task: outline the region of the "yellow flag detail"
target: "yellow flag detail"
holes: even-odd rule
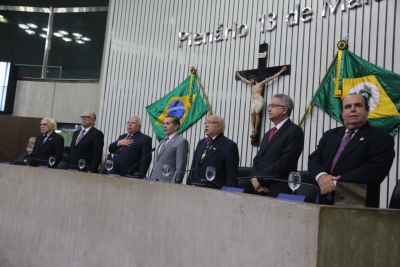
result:
[[[340,72],[342,57],[342,50],[338,50],[338,57],[337,55],[338,62],[337,60],[336,78],[333,79],[335,84],[334,98],[335,97],[342,97],[342,91],[343,90],[339,89],[339,83],[341,72]]]
[[[363,95],[368,95],[370,100],[369,99],[370,110],[368,118],[378,118],[394,116],[399,116],[400,114],[397,110],[395,105],[392,100],[391,100],[382,86],[374,75],[369,75],[371,76],[367,76],[356,78],[344,78],[342,84],[342,99],[347,95],[354,92]]]
[[[193,94],[191,99],[190,96],[190,95],[175,97],[171,97],[164,109],[163,111],[157,119],[156,124],[161,125],[163,124],[165,119],[168,114],[168,111],[170,106],[173,102],[178,101],[182,103],[184,105],[180,107],[185,109],[185,111],[183,116],[180,120],[180,122],[182,125],[185,120],[188,113],[192,106],[192,104],[196,98],[197,94]]]

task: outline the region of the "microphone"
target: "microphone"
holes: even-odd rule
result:
[[[33,160],[43,162],[45,162],[47,167],[48,164],[49,166],[48,161],[49,160],[45,160],[36,158],[29,158],[27,161],[27,165],[32,166],[36,166],[36,164],[31,165],[32,161]],[[38,166],[40,165],[38,164],[37,164]],[[37,163],[36,161],[35,163]]]
[[[235,179],[246,178],[253,178],[262,179],[261,181],[274,181],[284,183],[292,183],[297,184],[310,186],[314,187],[317,193],[315,203],[318,204],[319,204],[319,198],[320,192],[319,188],[315,185],[310,183],[298,182],[291,181],[279,179],[273,177],[280,177],[278,176],[251,176],[247,177],[238,177]],[[258,181],[260,182],[260,180]]]
[[[151,152],[149,153],[141,159],[135,164],[131,167],[129,169],[127,173],[126,177],[132,178],[136,178],[143,179],[145,176],[145,174],[139,173],[134,173],[134,175],[129,175],[130,171],[140,163],[146,158],[152,154],[155,150],[155,148],[152,148]]]
[[[10,159],[15,160],[1,147],[0,146],[0,150],[2,150]]]

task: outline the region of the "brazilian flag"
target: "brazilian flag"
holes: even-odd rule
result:
[[[343,123],[340,113],[341,100],[349,93],[356,93],[366,96],[369,100],[370,110],[368,118],[369,123],[373,126],[381,129],[393,136],[397,133],[400,126],[400,75],[377,66],[367,61],[347,50],[347,44],[342,40],[338,45],[339,50],[329,69],[312,100],[315,105],[326,112],[337,121]]]
[[[155,133],[159,141],[160,140],[166,138],[163,128],[164,121],[167,115],[176,115],[180,120],[181,125],[177,133],[181,133],[184,131],[204,115],[208,110],[208,108],[199,94],[197,83],[197,79],[195,74],[191,74],[188,78],[169,93],[157,101],[146,107],[148,113]]]

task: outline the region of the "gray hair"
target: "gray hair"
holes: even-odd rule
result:
[[[138,122],[138,125],[141,126],[141,122],[140,118],[136,116],[132,116],[131,118],[136,118]]]
[[[275,98],[277,98],[281,100],[281,105],[285,106],[287,109],[287,114],[289,118],[291,114],[294,107],[293,101],[290,96],[289,96],[285,94],[276,94],[272,97]]]
[[[43,118],[42,121],[45,120],[49,120],[51,127],[51,128],[53,131],[57,130],[57,123],[54,119],[50,118]]]

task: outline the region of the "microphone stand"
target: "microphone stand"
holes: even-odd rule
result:
[[[155,148],[152,148],[151,152],[138,161],[138,162],[131,167],[129,169],[127,173],[126,177],[132,178],[143,179],[145,176],[145,174],[139,173],[134,173],[134,175],[129,175],[129,174],[132,169],[133,168],[143,161],[146,158],[152,154],[155,150]]]
[[[9,158],[13,160],[13,158],[1,147],[0,146],[0,150],[4,152]]]
[[[319,198],[320,192],[319,188],[315,185],[310,183],[298,182],[291,181],[274,178],[271,178],[271,176],[256,176],[256,178],[260,178],[264,180],[265,181],[272,181],[290,183],[298,184],[302,185],[306,185],[314,187],[317,193],[316,196],[316,201],[315,199],[316,204],[319,204]]]

